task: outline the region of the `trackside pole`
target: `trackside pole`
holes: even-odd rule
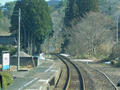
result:
[[[18,44],[17,48],[18,46],[18,51],[17,56],[18,60],[17,71],[19,71],[20,58],[20,25],[21,13],[21,9],[19,7],[19,23],[18,36]]]

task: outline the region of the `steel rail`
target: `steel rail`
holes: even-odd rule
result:
[[[66,81],[66,85],[65,85],[64,90],[69,90],[69,87],[71,82],[71,72],[70,69],[68,69],[69,68],[69,65],[67,65],[66,61],[68,61],[71,65],[73,65],[75,68],[79,76],[79,81],[80,81],[80,88],[81,88],[81,90],[85,90],[85,84],[84,83],[85,83],[84,80],[81,70],[78,67],[77,65],[70,61],[70,59],[61,55],[56,55],[57,57],[61,59],[64,64],[67,65],[66,67],[67,67],[68,71],[70,75],[69,75],[69,79],[67,79],[68,81]],[[64,58],[65,60],[63,60]],[[65,60],[67,60],[65,61]],[[68,85],[66,86],[66,85]],[[67,73],[68,74],[68,73]]]
[[[105,76],[113,86],[115,89],[115,90],[119,90],[116,86],[106,74],[94,67],[90,65],[89,66],[91,67],[95,70],[99,72]]]
[[[69,66],[67,64],[59,55],[55,55],[66,65],[67,71],[67,77],[65,85],[63,89],[64,90],[68,90],[68,89],[70,82],[70,74],[71,76]]]

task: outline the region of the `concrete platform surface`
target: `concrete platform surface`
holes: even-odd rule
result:
[[[50,61],[52,60],[45,60],[47,61],[42,61],[42,64],[41,64],[37,67],[32,70],[28,71],[26,71],[14,72],[13,74],[14,80],[13,78],[14,83],[13,81],[12,85],[8,86],[7,89],[8,90],[46,90],[48,88],[50,80],[53,80],[51,79],[56,78],[59,72],[61,63],[59,60]]]

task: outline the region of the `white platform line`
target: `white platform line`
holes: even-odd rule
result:
[[[34,81],[38,79],[39,78],[36,78],[32,80],[23,86],[18,89],[19,90],[20,90],[24,87],[28,85]]]
[[[58,70],[50,70],[53,72],[58,72]]]
[[[40,79],[40,80],[37,81],[39,82],[46,82],[47,80]]]
[[[37,81],[40,82],[46,82],[47,85],[49,81],[49,79],[45,80],[41,79]]]
[[[47,72],[54,66],[55,62],[54,62],[52,66],[43,73],[46,73]]]
[[[24,85],[25,86],[26,86],[33,82],[34,81],[38,79],[39,78],[36,78]]]

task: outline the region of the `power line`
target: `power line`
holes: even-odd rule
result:
[[[22,16],[22,19],[27,25],[34,34],[35,32],[35,36],[36,34],[39,38],[39,34],[38,36],[37,32],[33,31],[36,29],[33,30],[28,24]]]
[[[32,30],[32,31],[37,34],[39,33],[35,32],[36,30],[30,23],[28,19],[22,14],[22,18],[23,16],[25,21],[26,21],[26,23],[27,21],[30,26],[29,27],[31,26]],[[45,38],[46,38],[49,33],[48,33]],[[35,31],[33,31],[33,30],[34,30]],[[39,37],[39,36],[38,35],[38,37]]]
[[[23,23],[22,21],[22,26],[24,30],[25,35],[27,42],[28,43],[29,43],[26,33],[26,31],[24,27]]]
[[[33,30],[36,30],[30,23],[26,17],[22,14],[22,17],[26,20]]]

